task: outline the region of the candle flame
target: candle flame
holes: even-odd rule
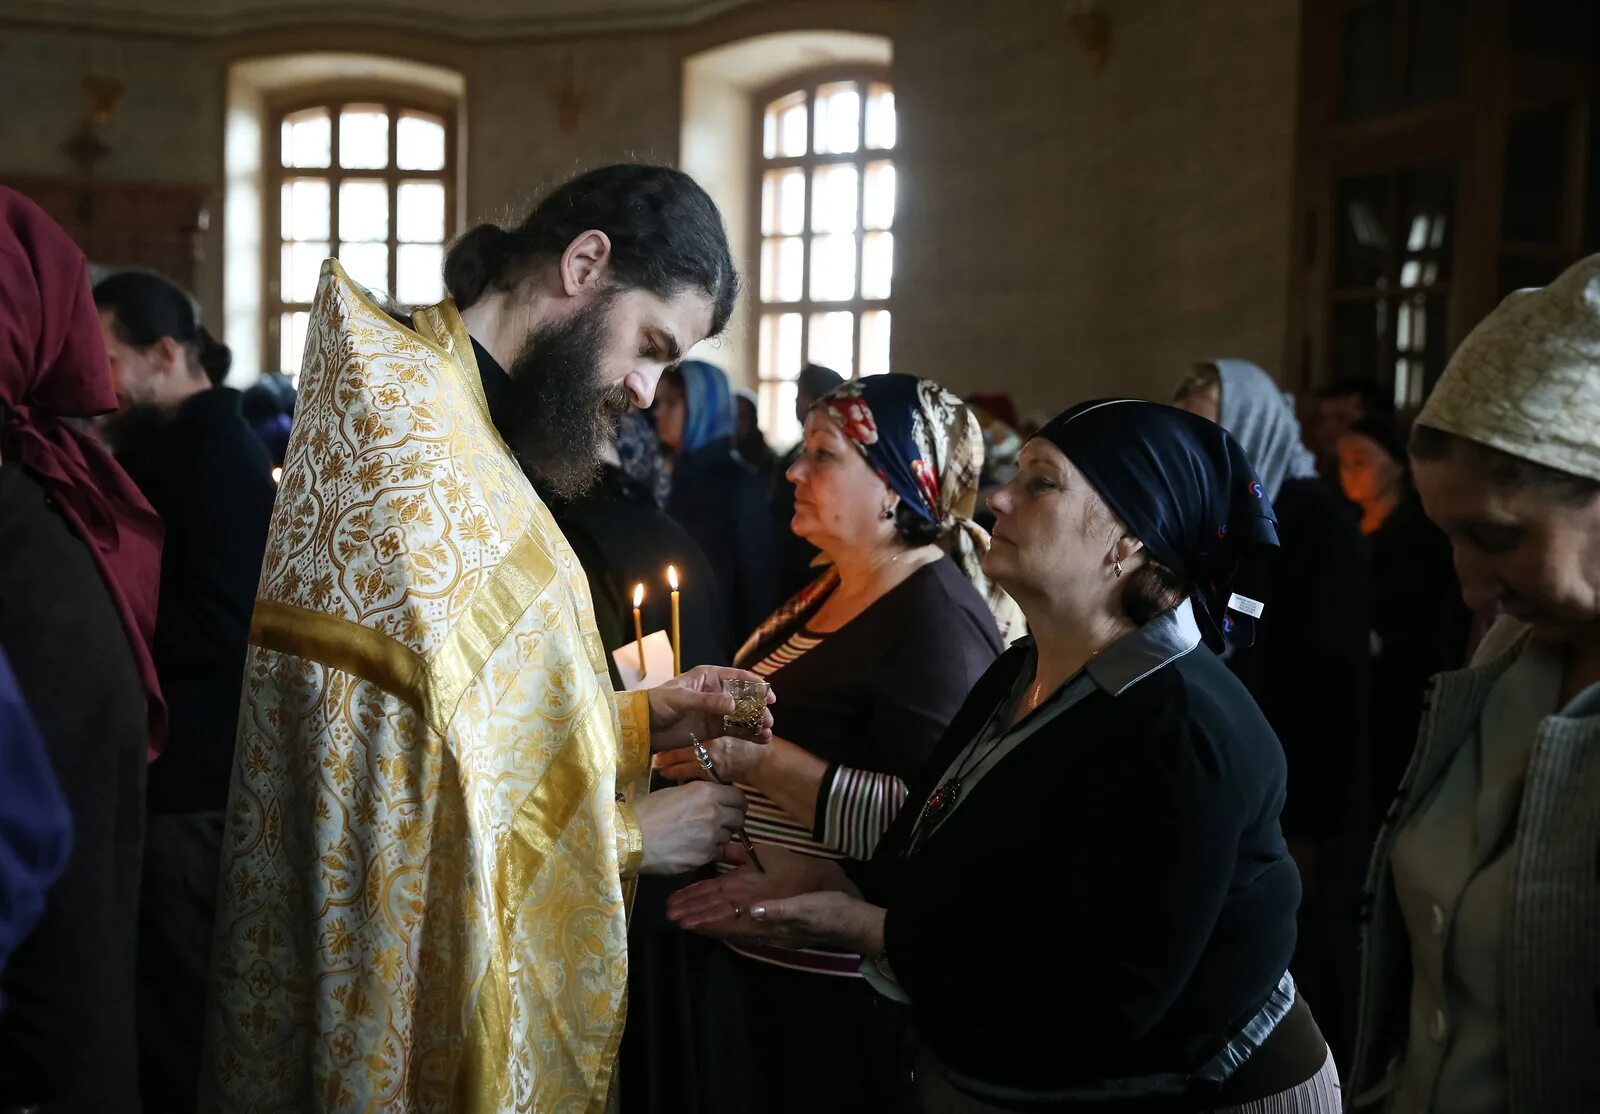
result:
[[[633,598],[633,604],[634,608],[639,608],[642,604],[644,596],[644,584],[638,583],[634,589]]]
[[[667,578],[670,586],[673,591],[677,591],[679,587],[679,582],[677,572],[674,565],[669,565],[667,569]]]

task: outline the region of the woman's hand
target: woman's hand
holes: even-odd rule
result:
[[[724,782],[756,783],[756,772],[763,760],[776,744],[776,740],[764,744],[736,737],[725,736],[702,741],[720,777]],[[691,748],[682,748],[657,754],[652,762],[655,770],[664,777],[679,782],[709,778]]]
[[[767,845],[761,846],[758,852],[765,872],[755,870],[741,847],[730,844],[723,857],[725,861],[741,865],[736,870],[682,889],[668,898],[667,913],[669,918],[683,928],[695,930],[735,915],[735,905],[747,921],[750,909],[757,904],[821,890],[856,891],[841,867],[835,862]]]
[[[651,739],[652,750],[657,752],[689,746],[691,733],[702,741],[724,735],[722,717],[734,712],[734,700],[724,692],[725,682],[734,680],[763,681],[762,677],[748,671],[716,666],[698,666],[649,691]],[[770,710],[764,713],[764,725],[753,741],[763,743],[771,737],[772,716]],[[775,696],[769,686],[768,705],[775,703]]]
[[[764,847],[761,852],[767,875],[747,866],[711,881],[699,883],[673,895],[668,904],[668,917],[683,928],[726,940],[767,943],[788,947],[828,947],[868,956],[882,953],[885,910],[838,888],[795,890],[829,878],[849,885],[838,865],[824,860],[810,860],[832,870],[797,865],[790,860],[809,858]]]

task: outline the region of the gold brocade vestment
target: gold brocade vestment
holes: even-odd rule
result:
[[[490,422],[469,338],[452,303],[420,309],[405,329],[332,262],[325,264],[311,321],[296,418],[271,528],[247,660],[217,919],[202,1091],[206,1111],[597,1111],[604,1108],[623,1026],[627,967],[625,882],[643,855],[637,827],[623,801],[645,791],[648,767],[648,699],[612,693],[584,576],[553,520]]]

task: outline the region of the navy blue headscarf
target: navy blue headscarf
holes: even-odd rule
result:
[[[1253,634],[1253,621],[1262,611],[1258,596],[1229,595],[1237,574],[1253,571],[1261,553],[1278,547],[1277,521],[1268,496],[1244,450],[1222,426],[1173,407],[1139,400],[1097,400],[1078,405],[1052,419],[1037,435],[1060,448],[1156,561],[1173,571],[1189,588],[1206,642],[1219,652],[1226,641],[1243,640]]]

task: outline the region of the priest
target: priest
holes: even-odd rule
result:
[[[517,226],[478,225],[453,245],[444,266],[448,300],[404,313],[352,282],[335,260],[325,264],[312,313],[296,412],[253,617],[230,799],[205,1051],[204,1109],[219,1111],[603,1111],[624,1023],[629,882],[639,872],[680,873],[713,859],[744,819],[737,790],[699,783],[646,796],[650,753],[720,733],[729,671],[703,667],[646,694],[612,691],[583,573],[530,480],[569,497],[589,485],[619,410],[650,405],[661,372],[726,325],[739,287],[719,211],[691,178],[670,169],[626,164],[590,172],[554,190]]]

